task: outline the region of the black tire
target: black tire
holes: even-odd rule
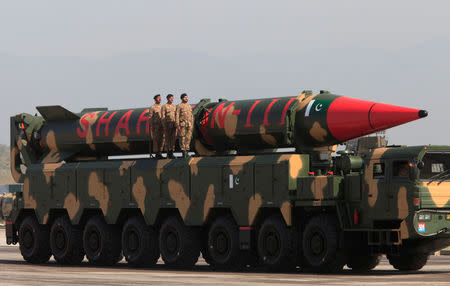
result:
[[[203,258],[207,264],[212,265],[213,263],[208,251],[208,234],[209,228],[202,230],[201,235],[201,247],[200,251]]]
[[[419,270],[425,266],[428,260],[429,254],[425,253],[405,253],[398,256],[388,255],[387,256],[388,259],[390,264],[396,269],[402,271],[414,271]]]
[[[137,266],[151,266],[156,264],[160,255],[158,236],[158,232],[151,227],[147,226],[143,218],[139,216],[135,216],[128,219],[125,224],[122,231],[122,247],[125,258],[130,265]]]
[[[293,243],[294,235],[293,231],[286,226],[281,216],[277,215],[265,219],[258,232],[257,247],[258,256],[262,264],[267,270],[274,271],[283,271],[295,269],[295,252]]]
[[[340,234],[338,229],[339,223],[332,215],[321,214],[310,219],[308,223],[307,223],[303,232],[303,242],[302,240],[304,261],[306,268],[315,272],[340,272],[345,264],[345,256],[339,251],[339,238]]]
[[[159,235],[159,241],[161,256],[166,265],[173,267],[193,267],[197,261],[200,254],[200,237],[197,230],[185,226],[181,220],[178,217],[172,216],[165,220],[161,227]]]
[[[121,248],[120,229],[116,226],[107,224],[102,217],[95,216],[90,218],[86,224],[83,233],[83,246],[87,258],[91,264],[98,265],[113,265],[122,259],[122,254]]]
[[[82,233],[79,227],[73,226],[69,220],[66,216],[62,216],[55,219],[52,225],[50,232],[50,246],[53,256],[57,262],[61,264],[72,265],[76,265],[81,263],[84,257]]]
[[[47,262],[50,258],[52,254],[51,253],[49,241],[49,231],[48,226],[42,225],[39,224],[34,216],[27,216],[23,221],[19,229],[19,240],[20,250],[23,257],[28,263],[38,264]]]
[[[212,267],[216,269],[236,269],[244,266],[245,260],[243,259],[239,244],[239,228],[231,216],[221,216],[214,221],[209,228],[207,236],[206,258],[205,259],[210,265]]]
[[[380,262],[381,258],[381,255],[373,254],[363,254],[365,253],[359,254],[353,253],[349,255],[348,259],[347,266],[353,270],[351,271],[360,272],[367,272],[374,269]]]

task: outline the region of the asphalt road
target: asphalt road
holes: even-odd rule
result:
[[[404,273],[394,270],[385,258],[375,270],[367,274],[355,274],[347,269],[338,274],[315,274],[299,272],[281,273],[265,273],[259,270],[251,270],[240,272],[212,272],[202,259],[192,270],[181,270],[167,269],[160,260],[156,268],[138,269],[128,267],[125,260],[113,267],[92,267],[86,262],[77,267],[63,266],[56,264],[54,260],[42,265],[32,265],[23,261],[17,246],[6,246],[4,236],[4,229],[0,229],[0,285],[134,285],[259,285],[263,284],[286,285],[406,285],[450,285],[450,256],[433,256],[425,267],[420,271]]]

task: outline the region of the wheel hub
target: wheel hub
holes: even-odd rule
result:
[[[135,231],[130,231],[128,238],[128,242],[127,246],[129,250],[134,251],[136,251],[139,247],[139,238]]]
[[[171,253],[175,253],[177,251],[178,247],[178,238],[177,234],[173,232],[169,232],[167,236],[166,243],[167,250]]]
[[[217,252],[223,255],[223,254],[227,253],[229,247],[228,246],[229,242],[227,237],[225,233],[221,232],[219,232],[216,237],[216,242],[215,244]]]
[[[274,256],[278,253],[280,248],[279,244],[279,239],[277,235],[273,232],[269,232],[266,237],[265,242],[265,248],[267,252],[270,256]]]
[[[92,231],[89,236],[88,243],[88,245],[91,251],[95,251],[94,252],[98,250],[100,246],[100,239],[98,233],[94,231]]]
[[[62,230],[58,230],[55,236],[55,244],[58,249],[61,250],[65,249],[66,245],[66,237],[63,231]]]
[[[315,233],[310,240],[311,250],[314,255],[318,255],[322,254],[325,250],[325,242],[323,236],[319,233]]]
[[[26,248],[32,248],[32,247],[34,243],[34,237],[32,232],[28,229],[27,229],[24,234],[23,237],[23,243]]]

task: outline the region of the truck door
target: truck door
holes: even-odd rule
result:
[[[412,189],[412,182],[409,176],[410,162],[406,159],[400,159],[398,160],[393,160],[391,163],[392,168],[391,177],[391,181],[389,185],[388,200],[389,198],[388,207],[388,212],[392,217],[396,217],[400,219],[404,219],[408,214],[408,191],[410,192]]]
[[[374,219],[382,219],[385,217],[385,213],[388,208],[387,200],[387,196],[386,192],[389,181],[387,161],[379,159],[374,159],[376,160],[371,160],[369,166],[366,170],[366,182],[367,192],[366,192],[369,211]]]

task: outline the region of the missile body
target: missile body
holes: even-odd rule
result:
[[[322,92],[317,95],[302,93],[299,97],[232,101],[215,104],[199,113],[199,134],[196,139],[207,149],[217,151],[234,150],[243,151],[270,148],[294,147],[299,151],[306,151],[318,147],[334,145],[358,137],[386,129],[427,116],[427,111],[361,100]]]
[[[322,146],[329,146],[418,119],[427,115],[426,111],[361,100],[335,95],[325,92],[316,95],[305,92],[296,97],[282,97],[246,100],[212,102],[204,100],[192,106],[195,120],[195,127],[191,150],[195,150],[199,155],[207,155],[235,149],[239,153],[249,153],[265,149],[293,147],[299,152],[306,152]],[[14,145],[22,146],[17,130],[20,125],[30,143],[40,162],[59,162],[63,160],[77,160],[82,158],[121,155],[146,154],[150,152],[150,132],[148,108],[141,108],[121,110],[92,109],[76,114],[69,111],[60,106],[42,106],[37,108],[43,117],[37,117],[20,115],[12,117],[11,130]],[[33,118],[38,121],[43,124],[33,124]],[[39,143],[33,142],[33,138],[40,138]]]
[[[45,161],[55,161],[51,158],[59,158],[56,160],[62,160],[73,156],[90,157],[101,157],[119,155],[123,155],[144,154],[149,152],[150,141],[148,108],[135,108],[137,109],[115,110],[107,110],[84,112],[78,115],[73,114],[78,118],[71,120],[64,119],[62,116],[57,116],[46,119],[46,123],[42,127],[41,134],[43,145],[49,152]],[[47,116],[47,110],[53,108],[37,107],[45,119]],[[61,107],[52,107],[56,109]]]

